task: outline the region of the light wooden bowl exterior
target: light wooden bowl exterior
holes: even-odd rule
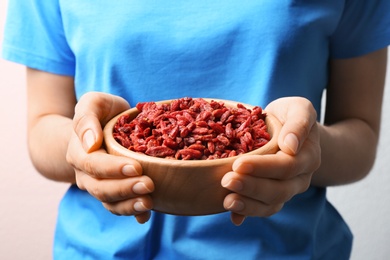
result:
[[[179,215],[205,215],[219,213],[225,211],[223,207],[223,201],[229,191],[221,186],[221,180],[225,173],[231,171],[233,162],[239,157],[210,160],[179,160],[159,158],[131,151],[119,144],[113,137],[113,128],[119,117],[124,114],[128,114],[133,118],[137,116],[139,112],[135,107],[116,116],[107,123],[104,129],[104,140],[107,151],[111,154],[133,158],[141,164],[143,169],[143,173],[151,178],[154,182],[155,186],[155,190],[152,194],[154,210],[165,213]],[[277,139],[281,126],[280,122],[271,115],[266,115],[266,122],[271,139],[265,146],[245,154],[255,154],[259,155],[275,153],[278,149]],[[226,106],[232,106],[236,107],[237,102],[215,99],[211,100],[223,101]],[[248,108],[252,108],[254,106],[243,104]],[[170,100],[158,102],[169,103]],[[212,99],[204,99],[209,101]]]

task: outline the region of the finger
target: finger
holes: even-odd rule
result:
[[[143,224],[150,220],[151,215],[151,211],[148,211],[135,215],[135,217],[138,223]]]
[[[153,205],[152,200],[150,196],[143,196],[135,199],[130,199],[113,203],[103,203],[103,206],[112,213],[116,215],[130,216],[135,215],[137,219],[137,221],[141,223],[145,223],[149,218],[151,213],[147,213],[152,209]]]
[[[142,166],[135,160],[125,157],[108,154],[103,150],[99,150],[95,152],[87,155],[83,157],[80,157],[80,161],[74,163],[74,167],[87,173],[92,177],[99,179],[118,179],[129,177],[133,177],[142,175]]]
[[[153,182],[150,178],[146,176],[142,176],[123,179],[96,179],[89,176],[89,175],[82,172],[76,171],[76,182],[79,188],[88,191],[92,196],[96,198],[100,201],[108,203],[112,203],[134,198],[152,193],[154,190],[154,186]]]
[[[297,154],[306,138],[308,137],[311,130],[317,121],[317,113],[310,101],[304,98],[296,97],[292,98],[286,98],[278,100],[278,102],[271,103],[265,110],[268,113],[274,114],[282,123],[282,127],[278,139],[278,144],[281,150],[292,155]]]
[[[287,153],[295,155],[300,150],[301,146],[306,139],[309,135],[312,129],[316,124],[317,114],[314,108],[310,102],[305,102],[303,106],[293,106],[288,110],[286,122],[283,125],[278,138],[278,143],[281,150]]]
[[[225,209],[239,215],[244,216],[268,217],[278,212],[283,208],[284,204],[273,204],[269,205],[262,202],[245,197],[235,193],[231,193],[225,197],[223,204]]]
[[[313,172],[319,167],[320,154],[316,145],[305,144],[305,149],[296,156],[292,156],[281,151],[271,155],[249,155],[241,156],[233,162],[232,171],[242,174],[249,175],[260,178],[266,178],[284,180],[294,178],[297,174]]]
[[[89,92],[83,96],[77,104],[75,108],[75,115],[73,121],[73,128],[79,138],[83,144],[85,151],[90,152],[99,148],[102,144],[103,138],[102,127],[112,118],[119,113],[129,108],[129,104],[123,98],[105,93]]]
[[[99,179],[117,178],[121,178],[138,176],[142,175],[142,166],[135,160],[125,157],[108,154],[105,150],[101,149],[91,153],[86,153],[74,133],[69,143],[66,158],[68,163],[74,168],[80,171],[87,173],[92,177]]]
[[[227,189],[242,196],[257,200],[269,205],[272,204],[279,204],[287,202],[294,196],[307,190],[310,184],[311,174],[301,174],[291,179],[281,181],[281,180],[259,178],[248,175],[239,174],[235,172],[228,172],[222,179],[222,186]]]
[[[246,217],[247,216],[242,215],[232,212],[231,215],[231,220],[234,225],[239,226],[245,221]]]
[[[285,179],[293,178],[295,175],[303,173],[310,173],[316,171],[319,167],[321,163],[321,150],[319,136],[319,129],[316,124],[310,132],[308,137],[303,142],[299,153],[295,155],[291,155],[282,151],[278,151],[276,154],[266,155],[247,155],[238,157],[234,162],[232,167],[233,171],[244,174],[249,174],[255,176],[264,178]]]

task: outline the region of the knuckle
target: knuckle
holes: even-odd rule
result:
[[[269,205],[269,206],[265,208],[263,215],[265,217],[269,217],[277,213],[282,209],[284,205],[283,203],[278,203],[280,204],[275,204]]]
[[[79,114],[75,114],[73,121],[73,129],[77,136],[81,139],[82,137],[85,133],[88,128],[88,124],[90,124],[90,116],[84,113],[77,113]]]
[[[298,118],[296,122],[297,125],[303,130],[305,135],[308,136],[313,126],[313,123],[316,122],[317,116],[317,112],[314,107],[312,103],[312,102],[305,98],[300,98],[300,102],[302,110],[302,111],[306,111],[304,112],[309,116],[303,116]]]
[[[67,151],[66,156],[65,158],[67,163],[71,165],[73,168],[74,164],[73,159],[70,153],[68,152],[70,151]]]
[[[131,189],[127,186],[119,186],[117,192],[119,200],[121,200],[129,198],[129,197],[131,193]]]
[[[86,190],[86,188],[84,184],[80,175],[76,169],[75,174],[75,179],[77,187],[82,190]]]
[[[303,169],[307,172],[313,172],[317,170],[320,167],[321,163],[321,149],[319,145],[317,144],[313,144],[308,148],[310,149],[308,153],[307,154],[307,158],[305,161],[311,163],[307,163],[305,169]]]
[[[103,97],[101,93],[93,92],[89,92],[85,94],[84,94],[76,105],[75,108],[75,113],[73,119],[73,128],[78,135],[82,132],[85,127],[89,122],[89,118],[94,115],[94,113],[92,107],[102,107],[106,103],[102,97]]]
[[[66,151],[65,159],[68,164],[73,168],[76,170],[77,170],[81,169],[78,167],[78,159],[79,161],[80,157],[79,158],[75,158],[69,150],[69,148],[67,152]]]
[[[113,206],[113,205],[109,203],[105,203],[103,202],[102,204],[106,210],[107,210],[111,213],[115,215],[119,216],[122,215],[118,212],[116,210]]]
[[[92,173],[93,171],[93,162],[87,158],[86,158],[83,163],[83,168],[85,172]]]
[[[298,193],[302,193],[309,189],[310,186],[312,173],[307,173],[309,174],[304,174],[300,175],[301,179],[301,184],[299,188],[298,189]]]
[[[284,164],[283,170],[284,169],[280,176],[282,180],[285,180],[293,178],[299,170],[300,166],[298,160],[294,159],[296,158],[292,156],[287,156],[283,162]]]
[[[302,97],[300,97],[299,100],[303,108],[310,112],[314,114],[316,114],[316,111],[312,103],[309,99]]]
[[[311,123],[309,119],[307,118],[302,118],[300,123],[302,128],[304,131],[305,136],[309,136],[311,129]]]
[[[87,173],[91,176],[92,176],[97,179],[98,179],[102,178],[102,174],[98,171],[96,169],[96,161],[91,158],[91,156],[86,156],[83,161],[83,171]]]
[[[284,203],[285,202],[291,199],[292,196],[290,191],[288,189],[282,188],[284,189],[277,189],[277,190],[272,198],[268,201],[269,205],[276,204]]]
[[[322,161],[321,153],[321,149],[319,145],[317,146],[316,147],[316,148],[313,153],[317,155],[316,159],[312,161],[315,162],[313,163],[313,167],[312,172],[316,171],[321,165]]]
[[[75,110],[77,111],[85,104],[87,104],[93,101],[94,100],[98,99],[98,98],[100,94],[97,92],[91,91],[82,95],[79,101],[76,105],[76,106]]]
[[[94,186],[88,190],[91,195],[99,200],[103,202],[110,202],[110,199],[108,197],[102,190],[99,186]]]

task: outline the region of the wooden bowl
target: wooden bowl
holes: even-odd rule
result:
[[[118,115],[110,120],[104,128],[104,140],[107,151],[111,154],[133,158],[141,164],[143,169],[143,174],[149,176],[154,182],[155,190],[152,194],[154,208],[153,210],[165,213],[179,215],[206,215],[224,212],[223,201],[229,191],[221,186],[221,180],[225,173],[231,171],[233,162],[241,155],[227,158],[210,160],[177,160],[154,157],[128,150],[116,141],[113,136],[113,129],[119,117],[125,114],[129,114],[131,118],[135,118],[139,112],[136,108],[132,108]],[[257,155],[272,154],[278,150],[277,139],[281,126],[280,122],[273,116],[267,114],[266,119],[267,128],[271,136],[271,140],[267,144],[260,148],[245,154]],[[236,107],[238,102],[224,100],[212,99],[216,101],[223,101],[227,107]],[[243,104],[246,108],[254,108],[251,105]],[[160,103],[170,103],[171,100],[157,102]],[[210,101],[211,99],[204,99]]]

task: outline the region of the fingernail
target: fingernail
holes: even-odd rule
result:
[[[86,131],[83,136],[83,145],[85,150],[88,151],[89,151],[96,142],[96,140],[95,135],[93,131],[89,129],[89,130]]]
[[[241,181],[232,179],[228,180],[227,181],[223,179],[221,184],[224,188],[228,188],[230,190],[237,192],[241,191],[243,188],[243,183]]]
[[[296,135],[292,133],[289,133],[285,138],[284,140],[284,144],[295,154],[297,153],[299,145],[299,141]]]
[[[147,194],[152,192],[151,190],[147,188],[147,187],[144,183],[140,182],[139,182],[135,184],[132,189],[134,193],[142,195],[143,194]]]
[[[138,201],[136,202],[135,203],[133,207],[135,211],[136,210],[138,212],[143,212],[149,210],[144,204],[143,202]]]
[[[233,211],[241,211],[245,208],[245,204],[240,200],[234,200],[227,208],[228,210]]]
[[[126,165],[124,166],[123,166],[122,170],[122,174],[124,174],[124,175],[132,177],[139,176],[139,173],[138,173],[133,165]]]

